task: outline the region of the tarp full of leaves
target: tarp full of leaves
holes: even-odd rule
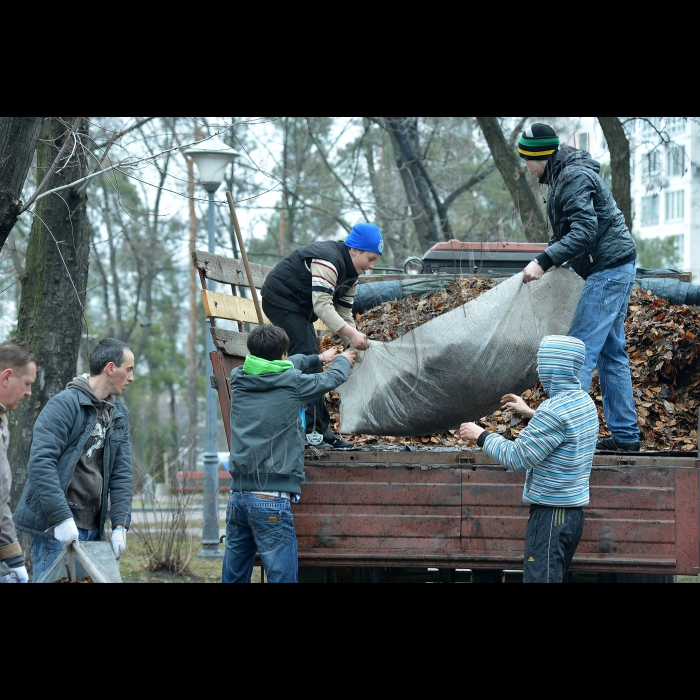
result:
[[[348,380],[339,390],[341,399],[340,432],[400,436],[408,434],[431,434],[457,428],[463,420],[473,420],[497,408],[504,393],[524,391],[536,381],[536,353],[542,338],[547,335],[567,333],[584,284],[582,279],[569,270],[559,269],[547,273],[542,280],[524,285],[522,273],[514,276],[475,299],[410,330],[402,337],[384,343],[373,342],[356,365]]]
[[[636,289],[632,293],[626,327],[634,393],[642,436],[642,449],[649,451],[672,451],[691,452],[697,449],[698,410],[700,406],[700,364],[698,360],[700,337],[700,309],[694,307],[674,306],[644,290]],[[407,331],[480,295],[495,285],[492,280],[466,277],[460,279],[445,291],[422,298],[409,298],[373,309],[358,318],[358,327],[374,339],[386,341],[404,335]],[[390,436],[363,434],[350,435],[358,446],[391,446],[457,448],[468,446],[459,437],[457,429],[434,434],[407,436]],[[497,410],[479,420],[484,427],[514,440],[528,423],[512,412]],[[548,397],[538,382],[523,392],[523,398],[532,408],[536,408]],[[595,375],[591,391],[599,412],[602,438],[609,435],[604,418],[599,383]],[[339,430],[340,399],[336,392],[331,392],[327,401],[335,431]],[[323,348],[338,346],[339,338],[326,335]]]

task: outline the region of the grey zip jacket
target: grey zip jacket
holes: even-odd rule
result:
[[[35,424],[27,471],[28,479],[14,517],[17,529],[38,536],[50,536],[50,530],[61,522],[74,517],[66,496],[76,468],[93,433],[97,420],[97,411],[90,397],[78,388],[69,388],[52,398],[40,413]],[[130,525],[133,494],[129,412],[124,404],[115,401],[113,419],[104,437],[102,502],[99,517],[100,539],[105,540],[104,528],[108,515],[113,526],[122,525],[128,529]]]
[[[287,358],[295,367],[284,372],[253,376],[244,374],[243,368],[236,368],[231,374],[231,453],[229,465],[232,478],[232,490],[238,492],[277,491],[300,495],[303,478],[305,435],[301,410],[306,404],[336,388],[345,382],[351,369],[349,361],[343,357],[337,358],[325,373],[311,374],[303,373],[321,368],[318,357],[297,355]]]

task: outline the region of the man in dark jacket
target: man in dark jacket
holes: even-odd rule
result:
[[[304,477],[305,423],[305,405],[345,382],[355,359],[354,350],[343,353],[325,373],[320,363],[333,361],[338,353],[335,349],[319,355],[287,357],[289,338],[283,330],[274,326],[260,326],[253,331],[248,340],[249,355],[244,366],[231,372],[231,452],[229,465],[232,478],[232,494],[227,510],[226,550],[223,567],[223,583],[250,583],[256,549],[260,554],[269,583],[296,583],[298,570],[297,548],[291,503],[298,502]]]
[[[285,331],[290,339],[290,355],[316,355],[319,351],[313,324],[318,318],[334,333],[338,333],[356,350],[368,350],[367,337],[356,329],[352,310],[359,276],[373,268],[384,251],[384,241],[379,228],[373,224],[364,223],[355,226],[345,241],[321,241],[298,249],[280,261],[268,275],[262,290],[262,303],[264,312],[271,322]],[[322,395],[310,402],[307,409],[306,424],[307,442],[315,447],[341,449],[353,447],[353,443],[345,441],[329,427],[330,418]]]
[[[638,451],[640,437],[628,358],[625,349],[625,321],[636,270],[636,245],[608,188],[600,176],[600,165],[586,152],[569,147],[559,148],[559,139],[552,128],[543,124],[534,124],[521,137],[518,150],[530,173],[550,189],[546,208],[554,231],[549,247],[524,269],[524,283],[540,279],[548,269],[568,263],[586,282],[569,334],[583,341],[586,347],[586,359],[579,376],[583,391],[589,391],[594,368],[598,368],[606,422],[612,436],[597,443],[597,450]]]
[[[28,466],[28,479],[14,518],[17,528],[31,534],[35,582],[55,562],[65,548],[80,541],[104,541],[109,502],[112,530],[111,544],[117,559],[126,550],[126,531],[130,525],[132,501],[132,475],[129,412],[125,405],[114,400],[134,381],[134,354],[122,341],[106,338],[94,348],[90,356],[90,374],[75,378],[64,391],[51,399],[40,413],[35,425]]]

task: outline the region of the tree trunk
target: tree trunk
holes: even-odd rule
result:
[[[619,117],[597,117],[607,142],[611,158],[612,182],[612,193],[618,207],[623,213],[628,228],[631,232],[633,225],[632,212],[630,158],[630,145]]]
[[[10,415],[11,436],[9,455],[13,478],[12,503],[16,506],[26,481],[26,470],[36,417],[50,399],[64,389],[75,375],[81,340],[81,331],[86,291],[91,233],[86,208],[87,194],[68,189],[61,192],[61,196],[47,196],[37,202],[28,245],[26,264],[27,275],[23,281],[16,338],[30,345],[38,357],[38,376],[33,388],[33,395]],[[37,147],[38,181],[43,179],[67,133],[65,122],[71,124],[73,117],[48,119],[43,125]],[[72,159],[57,177],[61,187],[74,182],[87,173],[86,155],[78,148]],[[28,542],[22,541],[25,556],[29,555]],[[81,132],[87,134],[87,121]]]
[[[196,345],[198,326],[198,302],[200,298],[198,279],[198,272],[190,261],[189,270],[189,326],[187,351],[188,359],[188,436],[192,441],[192,453],[195,452],[198,434],[198,378],[199,360]],[[190,252],[197,251],[197,239],[198,223],[195,202],[195,178],[193,161],[187,158],[188,178]],[[195,140],[198,140],[198,131],[195,136]]]
[[[495,163],[504,180],[521,220],[527,240],[531,242],[547,242],[549,238],[545,216],[537,204],[536,198],[523,173],[518,158],[506,140],[497,117],[476,117],[482,131],[487,142]]]
[[[21,206],[20,197],[32,160],[44,117],[0,117],[0,251],[16,222]]]
[[[400,173],[410,208],[415,228],[422,246],[426,251],[442,239],[436,222],[437,214],[431,189],[432,184],[427,177],[420,158],[417,128],[416,124],[405,117],[384,117],[383,121],[391,137],[396,163]]]
[[[363,120],[366,136],[364,140],[364,153],[367,165],[369,178],[375,204],[375,208],[377,222],[382,232],[385,244],[384,260],[391,260],[393,255],[395,266],[399,267],[403,262],[401,255],[403,252],[403,246],[397,257],[394,247],[394,240],[392,236],[393,231],[392,221],[385,216],[387,208],[384,202],[374,157],[374,146],[369,135],[371,124],[370,120],[366,116]]]

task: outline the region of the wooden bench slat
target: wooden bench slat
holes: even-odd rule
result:
[[[248,282],[243,261],[211,254],[204,251],[193,251],[192,256],[194,266],[203,272],[205,277],[219,283],[246,287],[250,286]],[[255,287],[261,289],[265,280],[272,268],[250,262],[251,273]]]
[[[245,323],[258,324],[258,318],[254,303],[249,299],[203,290],[202,294],[204,309],[207,317]],[[317,331],[325,332],[329,330],[320,320],[313,325]],[[265,323],[272,325],[268,318],[264,317]]]
[[[246,323],[258,324],[258,318],[255,307],[254,302],[249,299],[203,290],[202,295],[205,313],[210,318],[222,319],[236,321]],[[271,323],[265,316],[264,320],[267,325]]]
[[[227,355],[244,358],[248,356],[249,352],[247,346],[248,333],[243,333],[230,331],[212,327],[211,331],[215,347]]]

